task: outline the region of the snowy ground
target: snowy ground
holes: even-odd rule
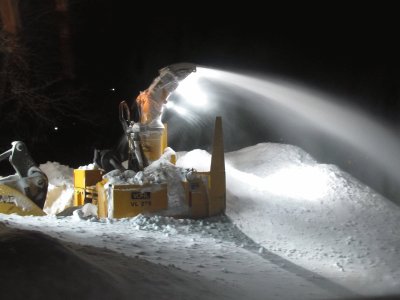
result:
[[[25,286],[16,290],[8,289],[9,300],[31,294],[31,299],[46,296],[67,299],[81,294],[81,298],[152,299],[358,299],[358,297],[400,294],[400,241],[399,236],[400,208],[332,165],[319,164],[299,148],[289,145],[264,143],[226,154],[227,174],[227,216],[200,221],[175,219],[158,216],[100,220],[94,217],[83,217],[82,210],[69,217],[22,217],[15,215],[0,215],[0,230],[2,270],[0,280],[3,286]],[[57,206],[60,210],[71,198],[71,168],[54,163],[49,163],[40,166],[50,177],[52,201],[46,204],[48,213]],[[209,168],[210,155],[201,149],[179,154],[177,165],[202,170]],[[37,233],[16,231],[15,229],[33,230],[45,233],[55,239]]]

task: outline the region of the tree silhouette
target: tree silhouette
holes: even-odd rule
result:
[[[65,18],[61,18],[63,27],[62,32],[58,29],[60,15],[55,4],[60,1],[44,1],[39,5],[28,1],[18,6],[13,2],[14,7],[5,6],[9,0],[0,0],[0,7],[3,24],[0,33],[0,126],[1,136],[6,139],[21,139],[30,143],[34,143],[46,140],[49,131],[62,122],[92,122],[96,115],[87,113],[88,107],[86,107],[88,92],[82,85],[72,78],[70,67],[66,75],[62,59],[65,54],[60,48],[60,42],[65,43]],[[16,22],[11,22],[7,16],[11,14],[18,15],[10,20],[22,20],[23,26]]]

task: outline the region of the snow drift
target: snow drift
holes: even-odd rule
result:
[[[66,257],[76,254],[87,246],[97,247],[90,250],[101,254],[104,248],[126,255],[126,260],[138,256],[153,264],[161,264],[167,267],[171,264],[191,274],[187,277],[188,283],[178,280],[170,284],[171,289],[180,289],[181,284],[191,286],[193,272],[207,282],[217,282],[217,290],[211,291],[213,296],[226,297],[233,299],[280,299],[327,299],[400,294],[400,246],[398,227],[400,220],[400,208],[334,165],[320,164],[300,148],[289,145],[262,143],[226,154],[227,198],[227,218],[200,221],[180,220],[159,216],[149,217],[139,216],[129,219],[114,219],[100,220],[95,217],[77,213],[71,217],[25,217],[1,215],[0,220],[10,227],[40,230],[64,242],[72,242],[81,246],[68,246],[76,252],[63,252]],[[195,168],[201,171],[209,168],[210,154],[198,149],[193,151],[177,153],[177,166],[181,168]],[[68,194],[71,188],[65,166],[48,163],[46,173],[58,170],[65,176],[58,184]],[[124,270],[114,267],[114,263],[109,261],[106,272],[96,271],[118,277]],[[219,287],[221,282],[227,283],[230,287],[221,295]],[[59,197],[52,198],[52,203],[67,203]],[[55,209],[49,204],[48,211],[54,214],[62,205]],[[169,274],[170,269],[159,268],[159,273]],[[159,282],[156,276],[143,281]],[[183,292],[187,299],[197,299],[193,293],[189,296]],[[98,279],[108,281],[107,276]],[[195,288],[194,293],[203,293]],[[168,294],[173,298],[178,294]],[[238,290],[242,293],[229,293]]]

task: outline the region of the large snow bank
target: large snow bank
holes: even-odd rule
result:
[[[400,292],[400,245],[398,230],[400,219],[400,208],[334,165],[320,164],[300,148],[289,145],[263,143],[226,154],[227,198],[227,208],[226,213],[229,219],[258,246],[260,256],[270,260],[270,256],[281,259],[280,267],[291,272],[297,272],[298,268],[324,278],[339,287],[353,291],[362,295],[381,295]],[[130,219],[117,221],[108,219],[110,234],[103,237],[104,223],[92,222],[93,232],[98,233],[99,244],[129,254],[132,246],[112,236],[118,227],[125,240],[127,233],[134,234],[135,230],[145,230],[156,235],[151,243],[159,243],[161,239],[174,237],[175,245],[171,245],[174,249],[179,246],[184,235],[196,231],[213,232],[216,239],[225,233],[239,245],[246,247],[246,240],[234,235],[219,223],[207,224],[200,221],[177,221],[173,219],[160,217],[147,218],[140,216]],[[210,154],[201,149],[187,152],[178,153],[177,167],[182,168],[195,168],[199,170],[209,170]],[[42,226],[47,229],[54,222],[62,222],[47,218],[13,218],[13,222],[24,224],[23,226]],[[88,238],[87,223],[76,234],[72,228],[65,236],[67,240],[77,235],[80,243],[89,243],[94,241]],[[191,254],[187,254],[187,261],[181,261],[182,267],[192,268]],[[173,257],[176,261],[180,261],[182,253],[168,254],[167,261]],[[236,257],[234,251],[245,257],[244,249],[230,251],[231,257]],[[154,254],[154,260],[162,256],[156,250]],[[68,220],[64,220],[61,226],[68,226]],[[215,262],[210,260],[210,273]],[[56,237],[60,226],[55,224]],[[55,169],[64,168],[60,165],[54,165]],[[164,241],[163,248],[171,241]],[[262,265],[254,263],[254,268]],[[152,251],[150,246],[146,251]]]
[[[400,208],[334,165],[317,164],[311,157],[302,150],[294,146],[262,143],[226,155],[227,165],[227,215],[250,237],[268,250],[353,289],[362,294],[380,294],[400,291],[400,244],[398,230],[400,222]]]

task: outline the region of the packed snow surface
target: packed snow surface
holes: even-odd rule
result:
[[[47,217],[23,217],[15,215],[0,215],[0,236],[2,245],[12,239],[16,241],[33,239],[59,251],[74,264],[56,262],[59,272],[69,272],[62,278],[68,286],[86,274],[96,274],[103,296],[114,295],[116,299],[126,299],[135,295],[141,299],[345,299],[367,296],[400,294],[400,241],[399,236],[400,208],[334,165],[320,164],[298,147],[282,144],[263,143],[226,154],[227,200],[226,215],[202,220],[176,219],[163,216],[139,216],[123,219],[98,219],[94,207],[88,204],[75,211],[72,216],[62,217],[54,215],[68,204],[67,195],[72,195],[72,168],[49,162],[40,166],[58,190],[53,196],[50,189],[47,201]],[[38,289],[40,277],[50,281],[53,273],[47,271],[56,260],[49,254],[41,258],[37,265],[28,267],[36,268],[34,279],[14,270],[11,264],[2,273],[1,282],[5,284],[13,279],[29,289],[53,296],[50,284],[46,290]],[[200,171],[208,171],[210,164],[210,153],[198,149],[193,151],[177,153],[176,166],[181,169],[194,168]],[[94,286],[87,286],[86,294],[88,298],[97,297]],[[20,249],[10,243],[8,257]],[[36,255],[34,247],[22,247],[27,256],[31,250]],[[16,229],[41,231],[51,237]],[[76,289],[85,289],[80,285],[76,285]]]

